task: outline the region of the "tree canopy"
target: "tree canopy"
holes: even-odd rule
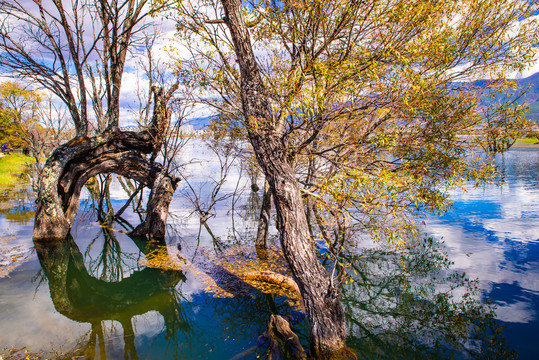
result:
[[[447,206],[446,190],[462,185],[463,181],[491,179],[496,172],[490,158],[476,150],[487,131],[502,138],[516,138],[523,123],[523,105],[482,101],[487,97],[502,92],[511,92],[515,84],[507,78],[532,63],[538,37],[533,4],[514,1],[487,0],[483,1],[339,1],[330,3],[308,0],[304,1],[244,1],[243,9],[269,102],[271,118],[253,125],[276,131],[288,150],[288,157],[295,165],[305,194],[310,194],[314,203],[335,214],[354,208],[353,224],[398,241],[403,239],[401,230],[411,228],[412,218],[403,217],[410,208],[443,211]],[[220,2],[184,2],[177,2],[181,40],[186,42],[193,55],[191,59],[181,61],[187,83],[205,90],[202,100],[220,110],[222,121],[237,125],[232,119],[241,119],[243,110],[240,101],[240,77],[233,44],[223,21]],[[501,145],[496,151],[503,151],[508,147]]]
[[[248,137],[274,196],[282,247],[304,299],[311,328],[311,346],[322,351],[342,346],[342,322],[338,303],[329,299],[337,295],[336,284],[346,278],[347,267],[343,259],[356,236],[365,234],[400,244],[416,231],[414,211],[444,211],[448,205],[448,191],[470,180],[478,182],[493,179],[497,172],[491,152],[503,151],[510,142],[502,139],[517,135],[523,112],[521,105],[480,101],[486,96],[510,90],[514,84],[507,79],[509,74],[521,71],[532,63],[538,38],[538,27],[534,17],[536,3],[510,0],[450,1],[417,1],[411,0],[365,1],[345,0],[328,3],[320,0],[266,1],[209,0],[204,2],[185,1],[175,2],[180,38],[191,52],[191,58],[178,62],[186,83],[199,93],[198,100],[219,109],[222,120],[240,127]],[[312,258],[308,243],[316,240],[322,253],[328,255],[330,276],[324,275]],[[485,132],[496,135],[495,147],[484,146]],[[309,226],[305,219],[315,219],[317,226]],[[321,312],[328,316],[323,319],[316,315]]]

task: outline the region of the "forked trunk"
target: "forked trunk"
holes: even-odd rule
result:
[[[241,96],[246,128],[258,161],[264,172],[272,192],[277,213],[277,226],[279,230],[283,252],[296,282],[300,289],[310,326],[311,351],[314,357],[332,357],[332,353],[337,352],[345,348],[346,331],[344,314],[338,289],[334,287],[327,272],[318,259],[313,242],[310,236],[299,185],[293,166],[288,162],[288,153],[272,123],[267,96],[253,52],[248,31],[242,12],[241,0],[222,0],[225,11],[225,21],[230,31],[241,73]]]
[[[115,173],[137,181],[147,187],[152,189],[145,222],[138,230],[137,235],[149,234],[152,238],[162,239],[164,236],[168,207],[179,179],[166,173],[161,165],[153,161],[164,141],[171,114],[166,105],[178,85],[174,85],[166,94],[160,89],[154,88],[155,100],[154,114],[149,129],[139,132],[109,132],[89,138],[77,138],[57,148],[46,163],[40,181],[37,197],[37,205],[33,236],[34,240],[64,239],[69,231],[78,209],[79,197],[82,188],[89,178],[102,173]]]
[[[273,194],[277,215],[277,225],[280,235],[282,249],[293,276],[300,289],[310,327],[310,338],[312,355],[321,358],[325,357],[332,358],[332,353],[344,349],[346,336],[345,319],[338,288],[334,287],[326,270],[318,259],[309,231],[301,193],[294,169],[286,160],[286,153],[278,138],[266,136],[263,140],[253,135],[254,141],[259,144],[255,148]]]

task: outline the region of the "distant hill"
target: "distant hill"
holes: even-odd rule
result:
[[[528,119],[533,121],[539,124],[539,72],[528,77],[523,79],[517,80],[518,85],[522,86],[522,88],[530,87],[523,99],[528,103],[529,107],[529,111],[527,115]]]

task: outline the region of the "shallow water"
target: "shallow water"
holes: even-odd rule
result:
[[[24,191],[6,193],[6,199],[13,199],[9,209],[0,211],[0,248],[4,254],[3,270],[17,256],[16,267],[0,278],[0,349],[25,347],[32,352],[44,352],[54,357],[65,354],[94,358],[187,359],[228,359],[257,346],[272,313],[289,316],[304,346],[308,345],[306,324],[296,303],[285,296],[265,293],[252,286],[222,277],[228,271],[224,263],[214,262],[223,254],[241,262],[257,262],[252,246],[259,195],[245,191],[238,199],[229,198],[217,205],[206,229],[201,226],[185,195],[186,187],[181,182],[171,207],[166,244],[142,244],[129,239],[120,223],[109,228],[100,226],[91,193],[85,193],[70,241],[55,245],[35,246],[31,240],[33,203]],[[356,271],[355,281],[343,286],[343,298],[350,334],[348,343],[359,358],[472,358],[513,357],[509,350],[513,349],[524,359],[535,359],[534,340],[538,339],[539,238],[539,152],[510,152],[498,161],[507,171],[507,183],[501,187],[490,185],[452,194],[455,206],[443,217],[430,217],[425,228],[432,239],[420,239],[407,249],[397,251],[369,245],[351,260]],[[190,179],[198,188],[209,189],[213,182],[199,170],[217,172],[217,164],[211,153],[191,145],[185,149],[187,158],[198,157],[199,162],[185,170],[193,175]],[[156,248],[175,264],[179,264],[183,271],[147,267],[148,261]],[[111,203],[117,210],[127,196],[119,182],[111,183]],[[237,187],[240,172],[236,169],[231,172],[224,193]],[[126,222],[137,225],[138,217],[131,210],[123,216]],[[254,359],[265,354],[262,347],[243,358]],[[498,324],[507,326],[500,337],[494,333]],[[484,299],[491,299],[498,309],[484,305]],[[230,204],[237,199],[233,212]]]
[[[445,241],[449,256],[454,263],[453,268],[464,271],[471,277],[478,277],[484,298],[491,299],[497,307],[496,314],[498,321],[506,327],[503,333],[511,346],[519,354],[521,359],[536,359],[539,353],[535,344],[539,341],[539,152],[523,151],[510,151],[503,156],[498,157],[497,162],[506,173],[506,183],[502,186],[489,185],[477,188],[470,187],[465,193],[457,192],[451,195],[454,205],[444,217],[430,219],[428,226],[430,234]]]

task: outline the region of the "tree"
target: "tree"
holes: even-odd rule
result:
[[[517,91],[516,84],[509,82],[513,86],[501,93],[489,94],[482,99],[483,117],[484,121],[482,122],[481,127],[476,133],[479,137],[481,146],[488,152],[493,153],[502,153],[511,147],[518,138],[532,131],[533,126],[533,122],[527,119],[526,113],[530,110],[526,103],[522,104],[522,98],[525,94],[527,89]]]
[[[353,234],[364,233],[399,244],[415,231],[413,212],[417,210],[442,211],[447,207],[447,190],[461,185],[466,180],[485,181],[496,174],[492,156],[474,153],[477,144],[463,136],[479,129],[484,121],[479,104],[484,93],[500,91],[511,85],[505,80],[509,72],[522,70],[532,61],[537,35],[536,21],[531,18],[536,4],[510,0],[449,1],[362,1],[346,0],[329,3],[316,0],[290,1],[256,1],[223,0],[198,3],[184,1],[176,4],[182,38],[192,50],[193,58],[181,63],[189,77],[186,82],[214,94],[201,100],[222,112],[240,119],[273,194],[282,249],[302,295],[311,329],[311,348],[314,355],[323,356],[343,348],[346,332],[338,285],[346,276],[346,264],[341,264],[343,250]],[[313,243],[331,259],[327,269],[322,266]],[[319,231],[307,225],[313,214]]]
[[[143,20],[149,15],[148,0],[98,1],[94,2],[53,0],[46,2],[35,0],[28,2],[1,0],[0,5],[2,20],[0,27],[0,69],[7,73],[33,81],[57,96],[66,106],[75,129],[75,138],[57,148],[45,164],[38,188],[34,240],[65,239],[76,214],[80,191],[88,179],[98,174],[114,172],[137,181],[152,190],[148,204],[147,215],[137,234],[149,233],[152,237],[163,238],[168,207],[178,180],[155,161],[169,127],[171,112],[167,105],[178,85],[172,85],[168,89],[153,87],[153,115],[148,127],[139,132],[120,131],[120,91],[128,51],[139,38],[139,34],[148,26]],[[92,109],[97,123],[90,122]]]
[[[43,168],[43,159],[51,155],[53,150],[71,138],[72,132],[67,121],[65,107],[53,100],[51,96],[47,97],[45,93],[36,89],[31,89],[28,85],[24,86],[16,82],[8,81],[0,84],[0,121],[2,125],[0,133],[0,143],[9,143],[12,148],[22,148],[25,153],[36,160],[29,165],[33,189],[37,190],[37,183]]]
[[[34,130],[39,131],[36,127],[39,121],[39,112],[40,104],[42,100],[39,92],[26,88],[15,82],[3,82],[0,86],[0,120],[1,124],[0,137],[0,142],[4,143],[9,142],[11,147],[19,148],[23,146],[27,145],[28,135]]]

